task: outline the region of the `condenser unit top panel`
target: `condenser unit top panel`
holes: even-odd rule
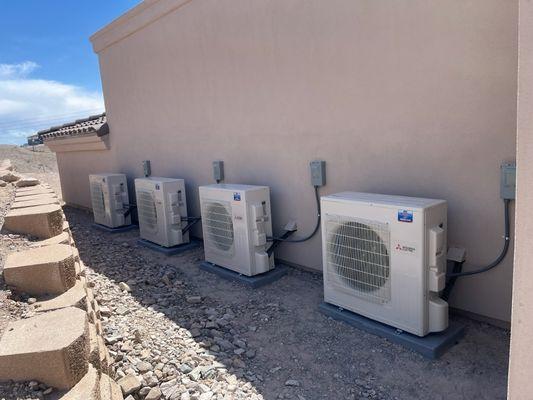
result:
[[[157,177],[149,176],[151,177],[142,178],[138,178],[135,180],[144,180],[158,182],[164,183],[169,182],[183,181],[183,179],[173,178],[161,177]]]
[[[323,201],[327,201],[345,203],[351,203],[356,202],[384,207],[388,207],[392,208],[403,207],[413,209],[418,209],[422,210],[428,208],[445,203],[445,200],[418,198],[403,196],[378,194],[357,192],[342,192],[323,197],[322,198]]]
[[[116,173],[99,173],[97,174],[91,174],[91,176],[99,176],[103,177],[116,176],[124,176],[124,174]]]
[[[248,185],[240,184],[213,184],[209,185],[202,186],[200,187],[207,189],[211,189],[232,191],[241,191],[262,190],[269,187],[265,186]]]

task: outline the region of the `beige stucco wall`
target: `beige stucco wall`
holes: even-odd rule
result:
[[[533,2],[529,0],[520,0],[520,38],[519,83],[517,145],[517,194],[515,260],[511,339],[511,351],[509,375],[509,387],[508,398],[512,400],[528,400],[532,398],[533,388],[533,358],[531,354],[533,347],[533,241],[533,214],[531,208],[533,201]]]
[[[90,151],[60,152],[56,153],[63,200],[70,205],[79,206],[87,208],[91,208],[91,203],[88,174],[111,172],[116,170],[114,152],[111,148],[110,150]]]
[[[421,0],[387,1],[359,0],[199,0],[187,1],[151,0],[92,38],[99,56],[115,172],[124,171],[131,178],[142,175],[141,161],[150,158],[154,175],[186,178],[191,214],[199,214],[197,186],[211,182],[211,160],[225,160],[226,182],[270,185],[275,227],[278,232],[288,219],[297,219],[302,234],[312,229],[315,215],[313,193],[309,180],[308,162],[314,158],[326,159],[328,183],[321,194],[350,190],[442,198],[449,201],[449,242],[467,247],[471,264],[484,264],[496,256],[502,243],[503,228],[502,203],[499,197],[499,163],[515,158],[517,31],[517,1],[503,0],[436,1]],[[512,253],[499,268],[480,276],[460,279],[452,298],[451,305],[500,320],[510,320]],[[277,257],[315,269],[321,269],[321,249],[319,235],[306,244],[282,245]],[[65,192],[76,191],[80,203],[89,202],[83,178],[80,183],[64,184]],[[101,163],[88,157],[85,162],[102,171]],[[158,7],[165,8],[162,18],[154,18]],[[77,161],[71,158],[62,160],[60,164]]]

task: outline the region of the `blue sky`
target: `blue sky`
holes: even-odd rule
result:
[[[0,143],[20,144],[25,142],[27,136],[38,130],[103,111],[103,102],[97,57],[93,52],[89,38],[92,34],[140,2],[140,0],[5,0],[0,2]]]

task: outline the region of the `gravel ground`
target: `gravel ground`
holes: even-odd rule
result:
[[[431,361],[391,343],[326,317],[316,310],[322,299],[322,280],[319,274],[292,269],[288,275],[272,285],[256,290],[223,280],[199,269],[198,264],[203,258],[202,248],[178,256],[166,257],[137,245],[137,231],[114,235],[93,231],[91,215],[83,211],[67,209],[67,215],[83,261],[89,267],[89,275],[105,314],[104,325],[108,345],[116,361],[117,378],[125,375],[137,377],[140,389],[135,396],[139,399],[152,388],[160,388],[165,399],[254,399],[258,393],[265,399],[505,399],[509,337],[508,331],[466,319],[459,320],[467,325],[467,336],[439,360]]]

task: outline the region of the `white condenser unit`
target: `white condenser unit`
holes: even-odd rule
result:
[[[420,336],[446,329],[448,325],[448,304],[438,296],[445,284],[447,240],[447,205],[445,201],[429,199],[351,192],[343,192],[321,198],[322,216],[322,235],[325,302],[332,304],[407,332]]]
[[[123,174],[93,174],[89,175],[91,199],[95,223],[106,226],[110,228],[115,228],[131,224],[131,217],[126,215],[129,205],[129,200],[126,176]]]
[[[247,276],[252,276],[264,273],[274,268],[274,255],[267,255],[267,236],[272,236],[272,229],[269,188],[264,186],[260,186],[229,184],[218,184],[214,185],[201,186],[199,190],[201,206],[204,247],[206,261],[226,268]]]
[[[135,186],[137,206],[139,221],[140,237],[164,247],[170,247],[187,243],[189,242],[189,235],[187,231],[184,235],[182,232],[183,227],[187,224],[187,207],[185,189],[185,181],[181,179],[154,177],[135,179]]]

